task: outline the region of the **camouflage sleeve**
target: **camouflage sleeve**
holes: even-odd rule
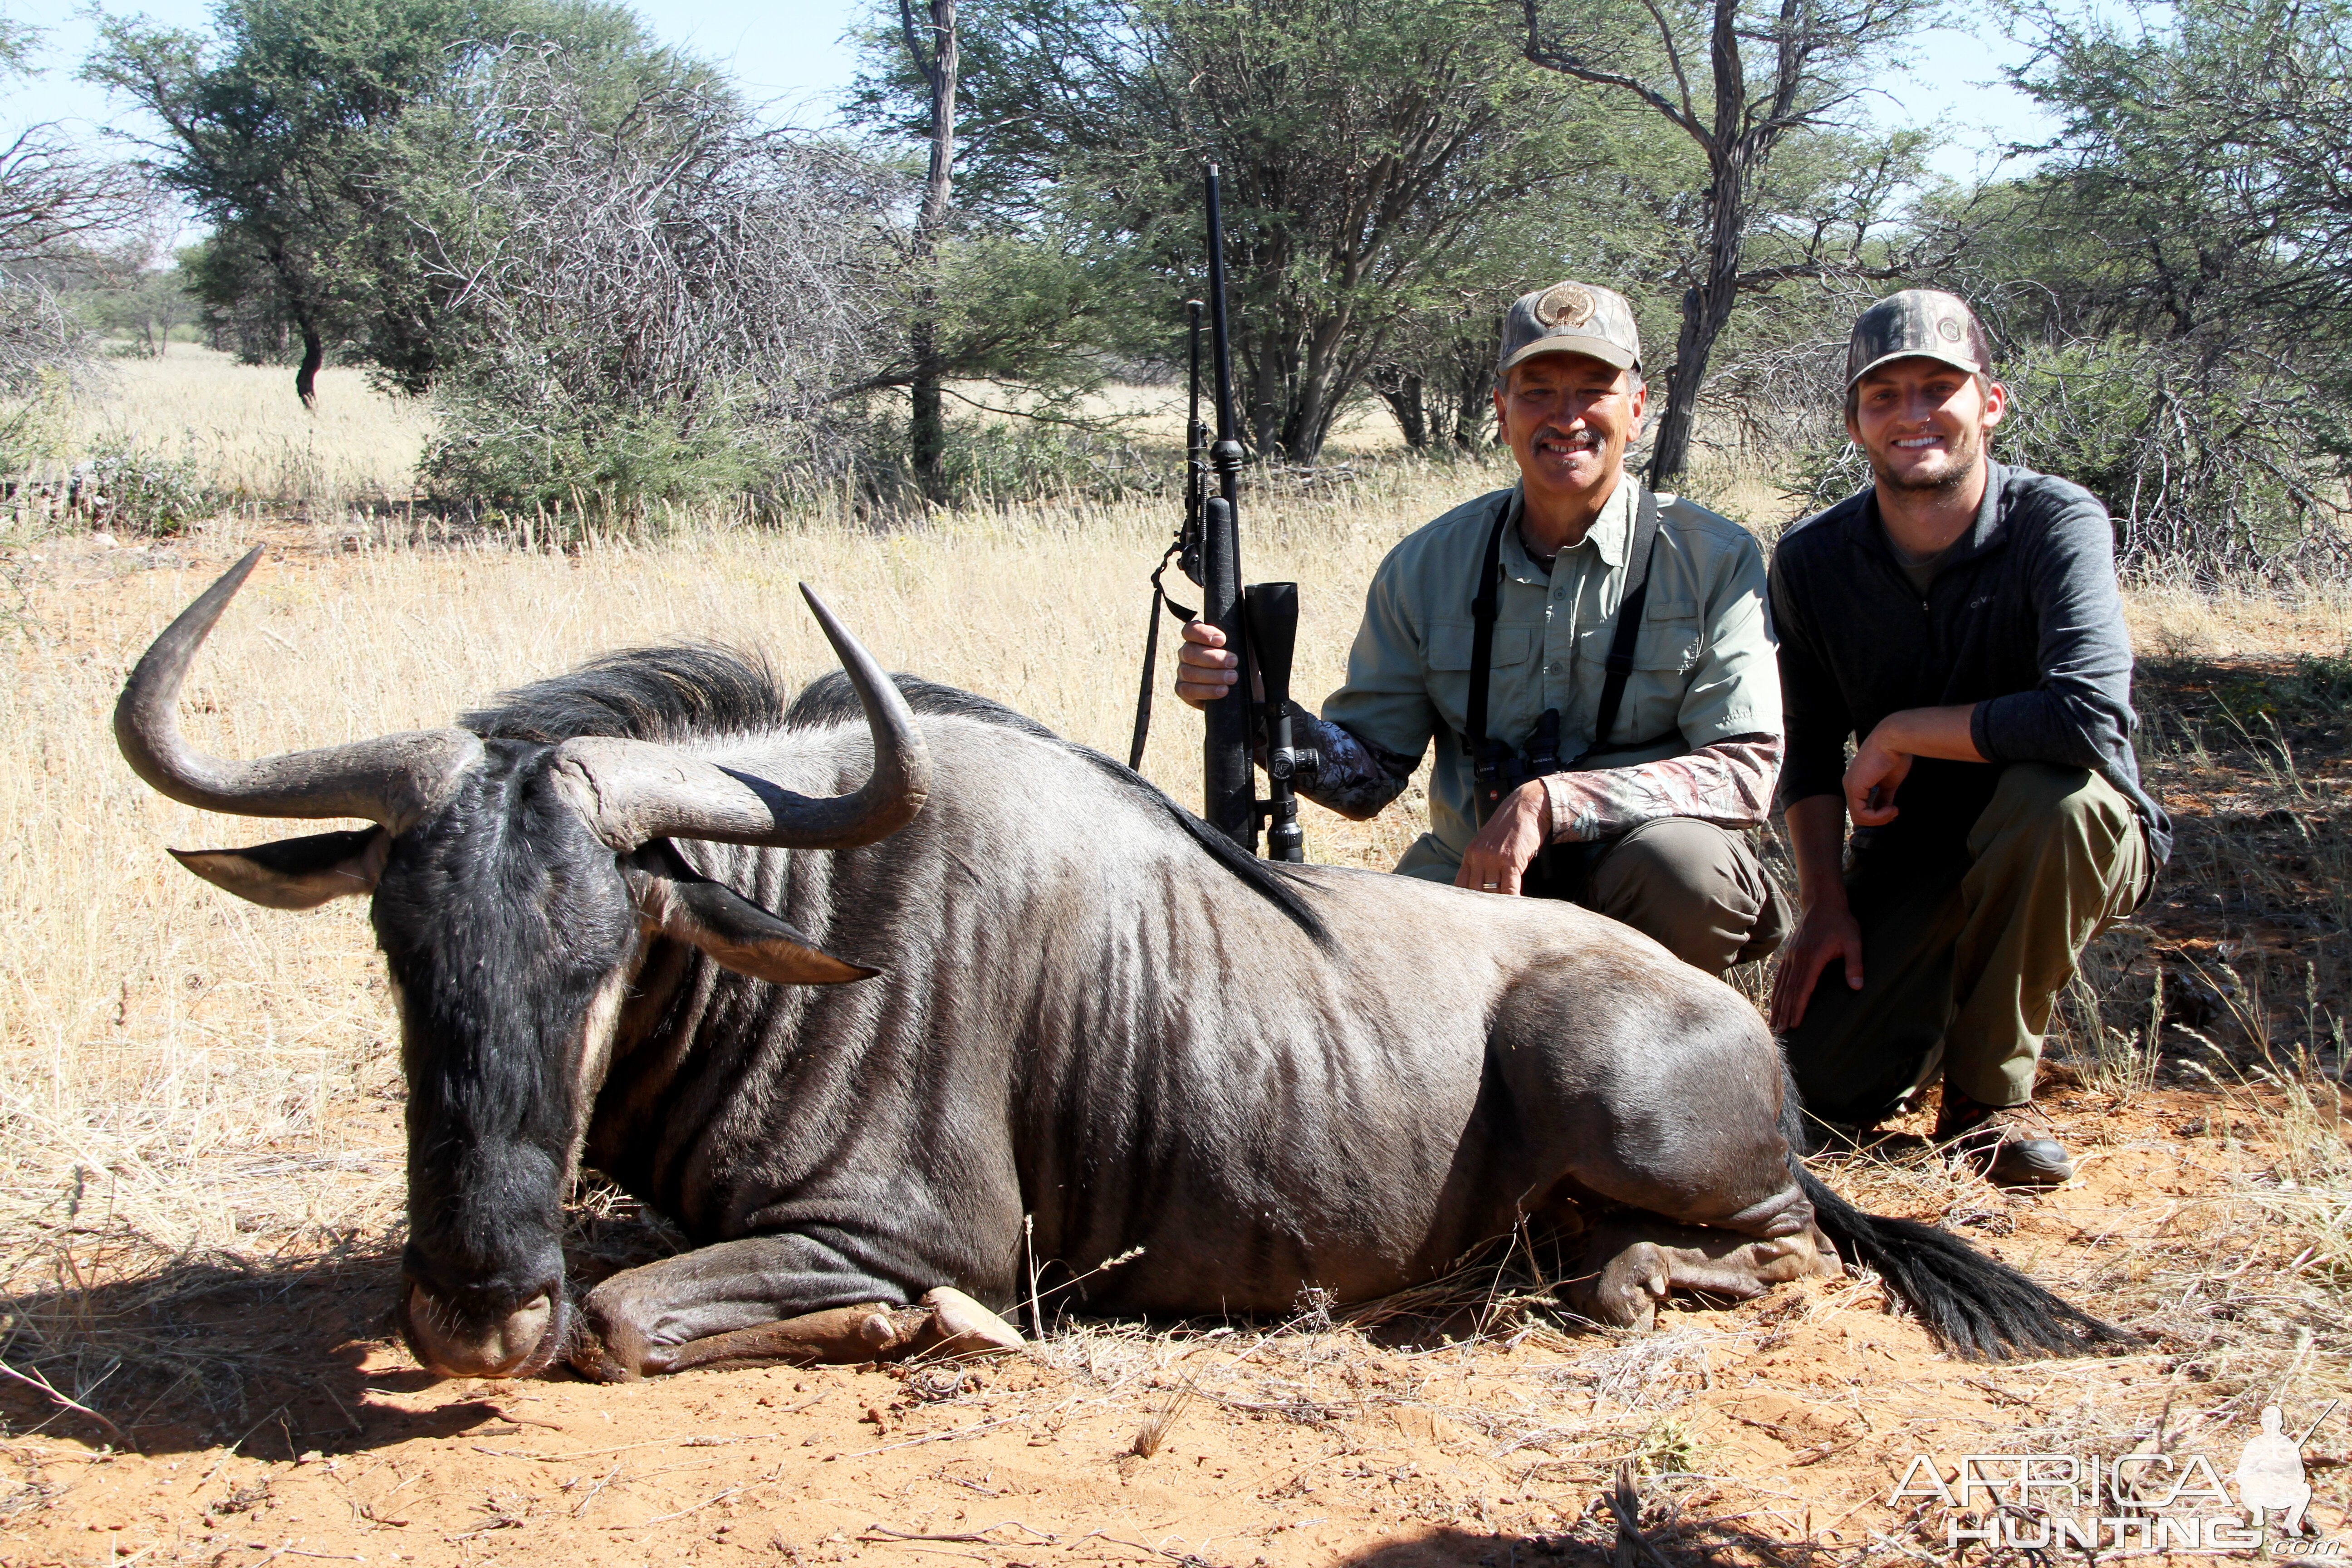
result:
[[[1311,781],[1302,777],[1297,782],[1297,794],[1353,820],[1365,820],[1374,816],[1404,790],[1418,763],[1310,713],[1294,703],[1291,710],[1294,743],[1317,749],[1322,760]]]
[[[1623,768],[1563,773],[1545,776],[1552,842],[1591,841],[1622,834],[1647,821],[1668,816],[1693,817],[1731,828],[1748,828],[1764,823],[1769,811],[1782,752],[1782,741],[1778,735],[1738,735],[1675,757]]]

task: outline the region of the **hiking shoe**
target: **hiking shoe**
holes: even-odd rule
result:
[[[2071,1178],[2075,1168],[2064,1147],[2049,1134],[2047,1120],[2029,1103],[1998,1108],[1979,1103],[1947,1083],[1935,1134],[1936,1140],[1969,1163],[1997,1186],[2054,1187]]]

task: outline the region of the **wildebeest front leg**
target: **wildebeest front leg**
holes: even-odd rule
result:
[[[1811,1224],[1788,1236],[1759,1237],[1710,1226],[1689,1226],[1637,1215],[1606,1219],[1585,1234],[1581,1267],[1559,1290],[1570,1309],[1595,1322],[1644,1330],[1654,1327],[1656,1309],[1675,1289],[1691,1290],[1734,1300],[1748,1300],[1773,1285],[1811,1275],[1837,1273],[1841,1267],[1835,1254]]]
[[[778,1235],[724,1243],[614,1275],[584,1299],[570,1358],[576,1370],[601,1382],[625,1381],[690,1368],[781,1362],[793,1364],[869,1362],[929,1352],[965,1354],[1017,1349],[1024,1343],[1016,1330],[958,1289],[940,1285],[909,1305],[905,1289],[855,1269],[806,1237]]]

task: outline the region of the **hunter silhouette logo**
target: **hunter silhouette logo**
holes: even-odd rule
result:
[[[2273,1405],[2262,1410],[2262,1432],[2246,1444],[2232,1477],[2238,1487],[2240,1501],[2259,1527],[2268,1510],[2284,1510],[2280,1527],[2286,1535],[2300,1536],[2303,1517],[2312,1494],[2302,1459],[2300,1440],[2287,1437],[2284,1433],[2282,1410]],[[2317,1421],[2303,1436],[2306,1441]]]
[[[1952,1510],[1946,1520],[1947,1545],[1955,1549],[1969,1542],[2011,1550],[2209,1553],[2266,1551],[2277,1556],[2335,1559],[2347,1555],[2345,1541],[2319,1536],[2305,1518],[2313,1498],[2301,1448],[2337,1407],[2333,1401],[2297,1436],[2288,1436],[2279,1406],[2263,1409],[2260,1431],[2245,1443],[2231,1476],[2237,1503],[2210,1459],[2200,1453],[2136,1452],[2115,1455],[2008,1452],[1965,1455],[1953,1468],[1927,1454],[1916,1454],[1887,1501],[1899,1508],[1908,1500],[1931,1500]]]

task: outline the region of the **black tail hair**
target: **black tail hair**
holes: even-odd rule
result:
[[[1844,1201],[1803,1166],[1802,1153],[1810,1148],[1797,1087],[1784,1066],[1783,1135],[1789,1141],[1789,1167],[1814,1210],[1817,1223],[1845,1260],[1873,1268],[1915,1310],[1939,1344],[1967,1360],[2006,1360],[2038,1354],[2081,1355],[2105,1345],[2140,1344],[2142,1337],[2086,1313],[2020,1272],[1978,1251],[1948,1231],[1910,1220],[1866,1214]]]

